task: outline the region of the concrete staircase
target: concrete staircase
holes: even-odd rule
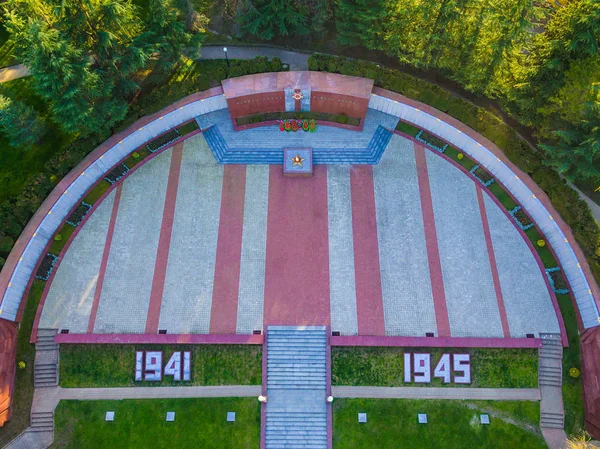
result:
[[[378,164],[392,136],[392,132],[379,125],[366,148],[313,148],[313,164]],[[210,127],[204,132],[204,136],[217,161],[224,164],[283,164],[283,147],[279,148],[230,148],[225,138],[216,125]]]
[[[540,334],[542,341],[542,346],[539,352],[539,383],[542,399],[540,404],[541,408],[540,427],[544,428],[563,429],[564,425],[564,411],[562,399],[562,361],[563,349],[560,334]]]
[[[54,387],[58,385],[58,365],[59,345],[54,343],[54,337],[57,333],[57,329],[39,329],[36,342],[36,352],[34,368],[34,388]]]
[[[266,449],[328,449],[326,395],[327,344],[325,327],[303,327],[269,326],[267,333],[267,393],[268,401],[266,407]]]

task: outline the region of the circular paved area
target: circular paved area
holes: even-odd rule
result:
[[[546,279],[529,247],[507,215],[473,179],[434,152],[394,134],[377,165],[317,165],[311,179],[283,178],[281,165],[218,165],[203,135],[196,135],[157,156],[134,172],[101,203],[77,235],[57,269],[43,307],[39,328],[69,329],[69,333],[153,333],[165,328],[169,334],[249,334],[267,324],[325,324],[344,335],[441,336],[464,337],[524,337],[529,333],[560,332]],[[316,133],[280,134],[273,126],[230,134],[231,124],[225,110],[201,118],[213,122],[231,146],[275,148],[286,146],[285,139],[307,137],[315,141],[291,145],[330,148],[362,146],[380,124],[393,129],[396,118],[370,110],[362,133],[321,126]]]

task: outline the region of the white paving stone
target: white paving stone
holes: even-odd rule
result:
[[[426,149],[426,154],[438,243],[451,333],[452,337],[503,337],[496,293],[495,292],[474,181],[438,155]]]
[[[163,212],[171,155],[171,151],[166,151],[142,166],[124,181],[106,273],[94,329],[94,333],[143,333],[145,328]]]
[[[266,252],[266,242],[268,199],[269,165],[248,165],[246,169],[246,182],[240,272],[237,319],[237,333],[249,334],[254,330],[263,329],[264,291]]]
[[[500,281],[511,337],[524,337],[528,333],[559,333],[559,328],[557,319],[552,303],[542,272],[529,247],[518,231],[494,201],[485,194],[484,199]]]
[[[424,336],[426,332],[437,332],[424,230],[413,143],[408,140],[395,135],[390,142],[379,165],[373,167],[380,263],[386,335]]]
[[[223,167],[217,164],[202,135],[197,135],[185,141],[168,263],[159,324],[159,329],[167,329],[169,333],[205,333],[209,332],[221,201],[223,173]]]
[[[83,226],[68,249],[54,277],[45,302],[40,321],[40,328],[67,329],[72,333],[86,333],[96,286],[115,194],[113,190],[96,209]]]
[[[329,253],[331,328],[334,331],[338,331],[343,335],[358,335],[354,257],[351,194],[350,185],[350,166],[344,165],[328,165],[327,170]]]

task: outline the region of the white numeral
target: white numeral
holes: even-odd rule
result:
[[[421,354],[415,353],[413,355],[414,365],[413,369],[414,375],[414,383],[428,383],[431,381],[431,377],[430,354]]]
[[[183,375],[183,380],[185,381],[189,381],[191,377],[191,352],[185,350],[184,354]]]
[[[136,381],[140,381],[142,380],[143,360],[143,351],[137,351],[136,354],[136,362],[135,379]]]
[[[454,373],[459,372],[463,374],[458,377],[455,373],[454,379],[454,383],[465,384],[471,384],[471,379],[470,354],[453,354],[453,367]]]
[[[146,381],[160,381],[162,376],[161,377],[162,369],[162,352],[146,352],[146,356],[144,376]]]
[[[410,383],[411,381],[411,353],[404,353],[404,382],[406,383]]]
[[[172,354],[172,355],[164,369],[164,376],[173,376],[174,381],[181,381],[181,352],[177,351]]]
[[[434,370],[434,377],[443,379],[443,383],[450,383],[451,381],[450,354],[443,354],[440,359]]]

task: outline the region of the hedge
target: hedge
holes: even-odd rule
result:
[[[375,79],[375,85],[429,105],[450,115],[469,126],[496,144],[515,165],[528,174],[549,197],[554,207],[565,221],[572,229],[575,238],[586,257],[596,281],[600,283],[600,227],[593,217],[589,208],[574,190],[570,188],[557,172],[544,165],[542,152],[533,149],[510,127],[492,113],[450,93],[436,85],[393,69],[379,66],[371,62],[314,53],[309,59],[309,70],[330,72]]]

